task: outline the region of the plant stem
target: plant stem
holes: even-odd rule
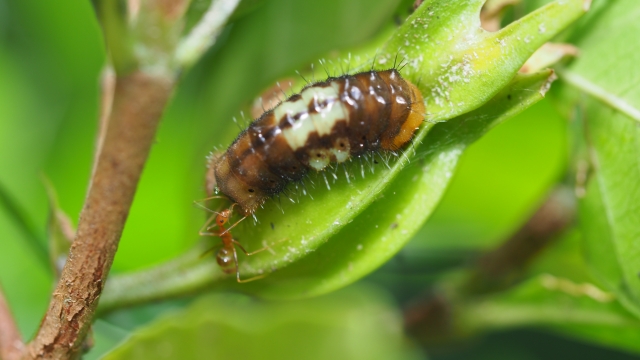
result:
[[[152,268],[128,274],[110,276],[97,313],[102,314],[113,310],[174,297],[184,296],[204,289],[220,277],[224,276],[215,262],[214,256],[202,257],[205,250],[198,247],[171,261]]]
[[[551,320],[546,318],[540,322],[532,312],[522,314],[511,322],[503,317],[483,316],[474,324],[476,315],[483,312],[483,308],[491,305],[490,300],[478,302],[478,298],[490,293],[510,287],[520,279],[527,265],[542,251],[549,246],[572,221],[575,215],[575,206],[571,191],[561,188],[551,193],[545,202],[531,217],[527,222],[498,248],[482,256],[471,271],[449,286],[444,286],[449,290],[444,294],[432,295],[413,304],[405,310],[405,325],[408,330],[427,342],[443,342],[466,335],[474,331],[503,326],[532,324]]]
[[[20,358],[24,350],[24,345],[18,328],[11,313],[8,303],[6,302],[1,286],[0,288],[0,359],[9,360],[15,360]]]
[[[49,308],[35,339],[29,345],[26,358],[75,358],[79,356],[83,340],[87,333],[114,256],[144,164],[154,140],[156,131],[161,115],[173,88],[173,78],[156,76],[135,71],[116,79],[113,105],[100,151],[90,183],[88,195],[81,213],[76,237],[56,288],[53,293]]]
[[[176,59],[179,64],[185,67],[192,66],[215,41],[222,30],[228,19],[239,4],[240,0],[213,0],[209,8],[203,16],[202,20],[192,29],[188,36],[183,39],[178,46],[176,52]]]
[[[573,220],[575,216],[575,200],[570,189],[560,188],[553,192],[542,205],[520,229],[496,249],[486,254],[479,259],[474,272],[467,282],[464,291],[474,294],[479,294],[503,289],[512,285],[519,277],[529,263],[541,252],[548,247]]]
[[[464,329],[466,334],[493,329],[500,329],[527,326],[544,325],[598,325],[616,327],[640,327],[640,323],[631,318],[614,312],[587,310],[550,304],[532,306],[528,304],[509,304],[493,301],[489,298],[484,300],[471,301],[456,309],[456,319],[459,329]],[[538,280],[543,281],[544,275]]]

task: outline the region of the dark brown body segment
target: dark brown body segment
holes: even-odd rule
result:
[[[382,71],[370,71],[333,78],[306,87],[298,94],[292,96],[264,114],[239,135],[226,152],[210,160],[209,165],[216,180],[210,185],[239,205],[244,216],[250,215],[268,199],[282,192],[289,183],[299,181],[312,169],[320,171],[331,162],[343,162],[354,156],[380,151],[395,151],[407,144],[424,119],[425,110],[421,93],[414,85],[402,78],[396,69]]]

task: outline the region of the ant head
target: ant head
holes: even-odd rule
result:
[[[235,259],[233,255],[233,249],[231,250],[225,247],[223,247],[217,252],[216,257],[217,262],[223,271],[223,272],[227,274],[231,274],[236,272],[235,267]]]
[[[222,226],[228,223],[229,219],[230,219],[232,210],[230,209],[225,209],[218,213],[216,217],[216,223],[218,226]]]

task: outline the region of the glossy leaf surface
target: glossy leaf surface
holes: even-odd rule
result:
[[[424,140],[434,120],[445,120],[476,108],[504,88],[527,58],[539,46],[583,13],[585,9],[583,1],[574,1],[553,3],[496,33],[488,33],[479,27],[478,13],[483,1],[467,2],[433,2],[424,3],[393,35],[381,54],[377,55],[374,66],[384,68],[392,65],[391,55],[406,56],[406,78],[418,84],[425,97],[427,108],[427,121],[416,135],[413,144],[387,169],[379,158],[376,166],[365,160],[362,165],[357,163],[347,168],[350,181],[345,180],[344,169],[337,169],[334,175],[325,172],[311,178],[314,188],[308,185],[307,190],[311,196],[301,196],[299,202],[293,203],[283,196],[280,200],[281,205],[271,202],[258,212],[259,224],[242,224],[234,231],[238,239],[254,250],[271,244],[274,251],[261,253],[242,260],[241,272],[249,276],[284,267],[315,251],[320,251],[327,260],[320,265],[311,261],[300,266],[316,269],[305,274],[307,280],[314,278],[319,282],[328,263],[341,264],[341,271],[331,266],[329,272],[338,272],[343,281],[327,280],[327,285],[302,286],[297,296],[323,292],[355,280],[391,257],[410,238],[426,219],[446,188],[453,169],[431,161],[449,156],[446,152],[421,147],[417,152],[432,151],[431,158],[422,165],[428,167],[432,165],[437,174],[425,181],[430,184],[440,184],[437,191],[425,191],[438,185],[433,185],[411,190],[409,182],[393,183],[418,146],[428,146],[428,140]],[[337,233],[344,226],[350,223],[375,200],[383,194],[385,201],[393,202],[394,193],[405,192],[406,199],[418,199],[425,207],[410,210],[417,215],[409,221],[410,227],[400,230],[392,237],[371,231],[360,228],[354,233]],[[385,218],[385,224],[379,223],[379,230],[402,221],[408,215],[398,209],[390,211],[391,204],[385,204],[385,210],[375,209],[376,220],[362,220],[375,228],[375,222]],[[329,238],[331,243],[341,243],[348,248],[370,248],[354,259],[347,250],[324,245]],[[242,286],[247,291],[265,288],[270,281],[278,282],[275,272],[270,279]],[[396,206],[412,208],[403,204],[402,196],[396,196]],[[456,98],[464,93],[470,95],[463,103]],[[539,24],[545,18],[545,31],[540,31]],[[441,96],[433,95],[444,90],[436,88],[443,86],[447,89]],[[302,274],[294,282],[305,283]],[[378,243],[374,252],[371,245],[374,240]],[[304,287],[323,289],[312,292]],[[498,57],[500,66],[495,66]],[[481,113],[472,116],[482,117]]]
[[[635,36],[640,30],[637,18],[640,13],[640,8],[635,1],[594,2],[594,12],[584,19],[572,33],[571,39],[580,48],[581,56],[559,73],[564,82],[560,100],[572,106],[574,118],[581,124],[577,136],[584,136],[585,157],[590,165],[587,174],[586,194],[580,206],[580,225],[583,232],[586,258],[595,275],[608,289],[616,294],[621,302],[636,315],[640,315],[640,280],[638,276],[640,259],[640,177],[640,131],[638,125],[640,110],[640,93],[637,86],[640,76],[636,65],[640,59],[640,44]]]
[[[383,293],[371,288],[360,286],[326,296],[309,300],[281,303],[257,302],[242,296],[224,295],[211,295],[200,299],[182,311],[164,317],[145,327],[104,357],[111,360],[151,358],[158,359],[200,359],[204,358],[237,359],[328,359],[418,359],[420,352],[404,339],[400,316]]]
[[[391,38],[375,65],[386,68],[392,64],[384,61],[386,54],[402,54],[406,49],[408,63],[405,77],[417,83],[426,98],[428,120],[416,135],[412,144],[386,168],[382,159],[376,158],[377,164],[365,159],[347,167],[312,175],[306,183],[306,190],[294,191],[294,195],[270,201],[256,215],[260,222],[255,225],[248,219],[233,229],[234,237],[250,251],[270,245],[270,249],[249,257],[240,256],[240,271],[243,278],[274,272],[265,279],[242,285],[242,290],[267,296],[292,297],[316,295],[351,283],[383,263],[402,247],[427,218],[442,195],[454,170],[455,160],[447,163],[444,158],[460,156],[460,148],[449,153],[444,149],[419,148],[417,152],[431,151],[429,159],[422,165],[434,171],[421,187],[412,189],[412,183],[423,175],[416,165],[409,166],[405,175],[395,185],[396,178],[409,163],[418,146],[430,146],[424,139],[436,120],[443,120],[475,109],[506,87],[522,64],[536,48],[582,14],[586,9],[583,0],[553,3],[496,33],[489,33],[479,28],[478,13],[482,2],[434,2],[426,3],[407,20]],[[384,210],[372,210],[376,221],[384,220],[375,231],[374,219],[363,217],[365,226],[359,225],[343,235],[340,230],[350,222],[358,223],[356,216],[382,196],[389,202]],[[438,104],[442,99],[432,95],[432,90],[442,84],[443,77],[452,81],[446,84],[451,94],[463,93],[476,94],[463,103],[449,101]],[[484,111],[470,116],[483,119],[511,114],[511,110],[520,111],[525,108],[507,97],[498,113],[487,107]],[[202,278],[204,265],[200,262],[189,278],[194,287],[204,286],[220,277],[220,271]],[[515,100],[521,97],[538,100],[548,87],[547,74],[532,89],[520,89],[527,95],[511,94]],[[382,231],[388,227],[395,229],[403,216],[412,221],[391,236]],[[421,49],[420,55],[414,52],[424,44],[438,43],[437,49]],[[414,208],[403,205],[401,198],[423,204]],[[304,272],[287,267],[303,258],[305,262],[300,264]],[[492,125],[487,123],[474,130],[477,137]],[[409,32],[417,42],[407,44],[402,40]],[[450,34],[464,30],[464,41]],[[541,32],[538,24],[545,17],[546,30]],[[189,269],[186,256],[179,267]],[[476,57],[472,53],[482,51],[487,57]],[[497,56],[500,60],[501,67],[493,66]],[[415,26],[430,20],[429,26]],[[446,140],[456,143],[455,135]],[[436,6],[440,15],[432,16]],[[422,77],[436,76],[425,82]],[[410,218],[401,208],[413,214]],[[173,275],[165,280],[175,282]],[[461,145],[470,142],[461,138]],[[362,54],[357,62],[364,63]],[[535,101],[523,101],[527,106]],[[124,287],[119,293],[129,293]],[[461,60],[452,62],[451,57]]]

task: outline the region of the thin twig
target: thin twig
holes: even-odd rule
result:
[[[70,254],[52,298],[48,311],[34,340],[29,344],[27,358],[75,358],[79,356],[83,340],[87,333],[115,253],[143,167],[153,142],[160,117],[173,87],[173,79],[136,72],[116,79],[113,103],[102,146],[91,181],[87,198],[79,220],[77,235],[71,247]]]
[[[2,289],[0,286],[0,359],[9,360],[19,359],[24,349],[24,345],[18,328],[10,311],[9,306],[4,297]]]
[[[176,50],[176,59],[179,64],[185,67],[193,65],[214,42],[222,30],[228,19],[240,2],[239,0],[214,0],[204,15],[202,19],[191,31],[188,36],[181,41]]]
[[[559,234],[573,221],[575,214],[575,201],[570,190],[562,188],[551,194],[547,200],[531,217],[527,222],[498,248],[482,256],[466,278],[455,284],[448,284],[447,294],[432,294],[410,305],[405,311],[405,326],[412,333],[428,343],[437,343],[450,340],[464,335],[467,329],[460,328],[455,309],[459,306],[465,306],[464,302],[472,298],[513,286],[520,279],[526,268],[533,259],[557,239]]]
[[[486,254],[479,259],[475,272],[469,280],[466,286],[466,290],[474,294],[490,292],[511,286],[519,277],[529,263],[542,251],[555,241],[560,233],[572,222],[575,216],[575,200],[571,191],[566,188],[561,188],[552,193],[545,202],[518,231],[496,249]]]

